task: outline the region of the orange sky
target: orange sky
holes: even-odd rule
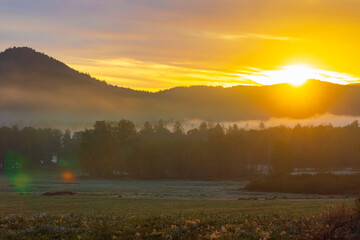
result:
[[[360,76],[359,58],[360,54],[360,1],[354,0],[185,0],[106,0],[102,1],[86,0],[73,1],[67,0],[42,0],[26,1],[0,0],[0,45],[2,49],[13,46],[29,46],[46,53],[66,63],[75,68],[116,85],[152,91],[178,86],[199,85],[210,85],[231,86],[239,84],[270,84],[279,83],[279,77],[290,76],[295,72],[283,71],[292,66],[306,66],[304,77],[325,77],[321,79],[344,84],[356,82]],[[260,80],[257,76],[263,76]]]

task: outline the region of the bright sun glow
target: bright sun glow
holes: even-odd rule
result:
[[[288,83],[294,86],[300,86],[304,84],[308,79],[313,79],[330,82],[340,84],[347,84],[357,80],[350,75],[341,73],[317,69],[304,65],[288,65],[281,68],[277,70],[266,70],[257,72],[247,76],[247,78],[253,81],[263,85],[270,85],[282,83]]]
[[[285,66],[282,70],[275,71],[269,76],[275,79],[278,79],[283,82],[287,82],[295,86],[299,86],[305,83],[308,79],[315,78],[317,72],[313,69],[306,66],[298,65],[293,65],[289,66]]]

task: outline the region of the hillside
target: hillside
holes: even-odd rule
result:
[[[233,121],[255,119],[266,119],[273,117],[305,118],[318,114],[329,113],[345,115],[360,115],[360,85],[343,86],[314,80],[310,80],[303,87],[295,87],[285,84],[258,87],[254,86],[238,86],[230,88],[198,86],[190,87],[179,87],[155,93],[144,92],[113,86],[72,69],[63,63],[29,48],[10,48],[0,54],[0,116],[2,121],[29,120],[43,119],[67,121],[91,121],[101,119],[112,119],[127,118],[133,120],[166,118],[192,118],[219,121]]]
[[[95,79],[86,74],[81,73],[72,69],[63,63],[32,49],[24,48],[12,48],[0,53],[0,109],[2,119],[36,119],[40,118],[49,119],[74,120],[88,120],[116,118],[133,110],[137,110],[137,98],[148,95],[146,93],[124,88],[116,87]]]

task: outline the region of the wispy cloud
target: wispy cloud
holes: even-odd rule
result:
[[[262,39],[269,40],[288,41],[304,41],[304,39],[291,37],[285,36],[281,36],[265,34],[248,33],[236,34],[230,34],[216,33],[206,32],[202,34],[194,34],[197,36],[202,36],[200,37],[219,39],[226,40],[230,40],[249,39]]]
[[[135,89],[155,91],[171,87],[180,86],[203,85],[229,87],[242,84],[243,85],[257,85],[256,83],[248,79],[239,78],[239,71],[234,71],[203,69],[189,66],[187,67],[182,66],[142,61],[125,58],[120,58],[116,59],[82,59],[75,64],[71,64],[71,66],[81,71],[89,71],[96,77],[100,79],[105,80],[115,85],[130,87]]]
[[[349,74],[344,73],[313,68],[308,66],[302,65],[291,65],[287,66],[284,66],[280,68],[272,70],[266,70],[254,69],[244,74],[239,74],[239,77],[251,80],[262,85],[270,85],[282,83],[302,84],[303,83],[310,79],[314,79],[344,85],[354,83],[358,83],[359,79]]]

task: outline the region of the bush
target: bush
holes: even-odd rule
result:
[[[250,191],[275,192],[291,193],[308,194],[318,194],[327,195],[346,194],[353,195],[360,194],[360,175],[345,175],[323,174],[318,174],[316,175],[310,175],[288,176],[271,176],[264,178],[260,179],[256,179],[250,182],[244,189]]]
[[[359,239],[360,233],[360,201],[358,198],[355,202],[355,206],[347,206],[344,204],[335,208],[331,209],[323,218],[323,227],[320,231],[316,239],[324,239],[328,240],[343,239],[351,240]]]

